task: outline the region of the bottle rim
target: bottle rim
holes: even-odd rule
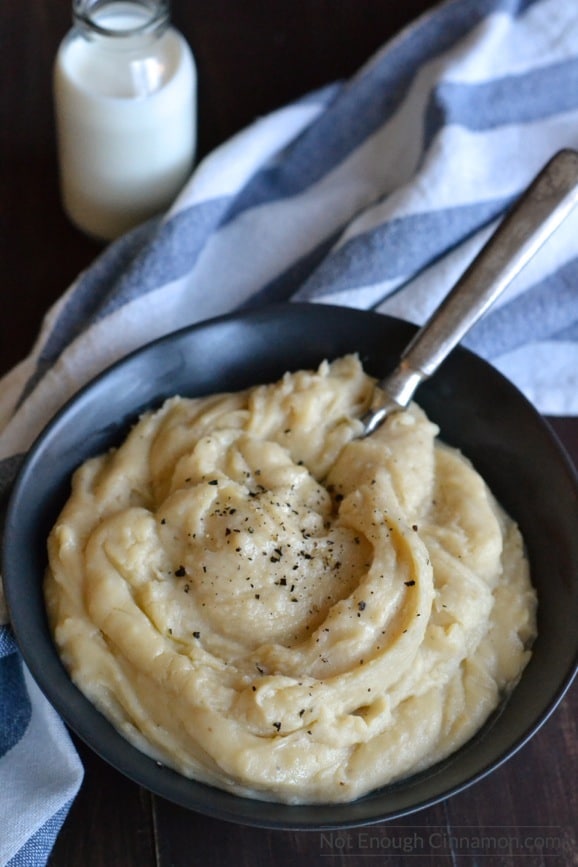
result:
[[[73,0],[72,7],[74,23],[87,33],[115,39],[124,38],[129,36],[159,34],[168,26],[170,13],[169,0]],[[139,24],[124,27],[108,27],[99,22],[97,17],[99,12],[113,6],[118,7],[124,6],[136,7],[149,13]]]

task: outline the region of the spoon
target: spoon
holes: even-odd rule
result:
[[[557,153],[546,165],[526,190],[440,305],[415,335],[401,355],[399,363],[393,372],[377,383],[370,408],[362,419],[364,426],[362,436],[367,436],[376,430],[390,414],[406,408],[420,384],[433,375],[448,355],[519,273],[570,213],[578,202],[578,153],[565,148]]]

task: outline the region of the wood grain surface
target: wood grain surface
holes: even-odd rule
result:
[[[342,832],[280,832],[243,828],[187,812],[153,796],[123,778],[82,744],[77,744],[86,768],[86,779],[60,835],[50,862],[51,867],[236,867],[270,865],[358,865],[373,863],[403,867],[466,867],[508,864],[547,867],[576,864],[577,815],[577,729],[578,693],[574,688],[544,727],[524,749],[487,779],[446,801],[401,821]],[[70,0],[22,0],[0,3],[0,190],[0,267],[3,303],[0,319],[0,373],[4,373],[28,352],[45,312],[100,251],[100,247],[77,232],[64,217],[58,197],[51,89],[51,69],[58,44],[70,25]],[[431,0],[277,0],[266,4],[256,0],[173,0],[173,19],[193,47],[199,70],[200,156],[254,119],[321,85],[352,75],[381,44],[432,5]],[[557,419],[552,423],[578,465],[578,419]],[[492,850],[475,849],[474,841],[483,834],[496,840]]]

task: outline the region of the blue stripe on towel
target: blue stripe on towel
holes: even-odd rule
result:
[[[21,454],[16,454],[0,460],[0,509],[2,506],[2,492],[8,491],[11,487],[16,477],[24,456]]]
[[[5,867],[45,867],[50,853],[69,811],[72,802],[68,802],[59,810],[31,837],[17,854],[7,863]]]
[[[99,260],[81,277],[74,293],[61,312],[43,349],[40,359],[40,363],[52,363],[66,345],[80,333],[86,325],[100,320],[129,302],[183,275],[193,266],[203,246],[212,233],[226,207],[228,199],[222,198],[206,202],[179,213],[171,220],[160,225],[157,220],[146,224],[113,244]],[[183,237],[191,242],[183,245]]]
[[[489,223],[501,214],[510,202],[508,198],[402,217],[380,225],[368,232],[356,236],[339,247],[321,266],[297,296],[315,300],[331,295],[339,295],[358,286],[377,284],[383,281],[396,279],[406,281],[477,230]],[[384,299],[378,289],[373,303],[376,307]]]
[[[442,127],[449,125],[461,126],[473,131],[491,130],[506,125],[521,125],[578,109],[578,59],[573,58],[567,61],[553,64],[516,75],[511,75],[481,83],[467,83],[442,82],[433,90],[426,113],[425,138],[428,143]]]
[[[554,274],[546,278],[511,301],[490,312],[477,324],[464,341],[465,345],[489,358],[493,358],[515,349],[529,342],[557,339],[576,337],[578,330],[578,257],[565,265]]]
[[[539,0],[468,0],[458,3],[451,3],[438,9],[435,15],[425,17],[418,28],[411,28],[388,47],[388,63],[379,63],[380,55],[362,71],[362,77],[355,78],[317,123],[303,133],[291,148],[290,158],[258,173],[251,183],[247,185],[228,212],[228,220],[232,220],[242,211],[280,198],[297,195],[329,173],[382,126],[390,120],[406,98],[416,74],[425,63],[448,51],[476,27],[491,12],[502,11],[514,16],[522,13]]]
[[[387,63],[379,53],[347,86],[329,86],[315,95],[316,101],[325,101],[327,108],[317,120],[259,171],[235,196],[217,198],[186,208],[161,226],[155,220],[113,244],[80,280],[73,295],[60,313],[38,360],[37,369],[24,390],[20,400],[25,398],[66,346],[90,324],[111,314],[130,301],[191,272],[208,239],[248,210],[300,194],[326,175],[391,119],[407,97],[410,86],[423,64],[447,52],[483,21],[488,14],[499,11],[516,18],[540,0],[462,0],[441,7],[387,46]],[[430,135],[441,121],[437,116],[443,103],[455,94],[441,85],[429,110],[427,129]],[[265,299],[285,296],[289,282],[283,278],[261,289],[254,295]],[[296,259],[286,272],[308,278],[307,262],[315,262],[314,253]],[[465,89],[458,97],[458,107],[445,108],[451,117],[462,112],[467,123],[472,121]],[[314,282],[313,297],[322,297],[324,293]],[[486,94],[489,109],[492,91],[490,86]]]
[[[194,177],[169,221],[153,220],[108,247],[68,293],[46,324],[37,368],[18,404],[62,354],[63,381],[47,378],[3,430],[0,493],[6,497],[21,461],[20,451],[68,392],[78,388],[119,345],[128,351],[163,329],[177,328],[245,299],[243,307],[281,300],[335,300],[349,306],[379,306],[387,293],[395,293],[397,314],[414,319],[416,299],[425,306],[428,278],[464,266],[473,246],[463,241],[501,215],[530,174],[559,148],[578,145],[578,128],[572,122],[578,107],[578,34],[573,0],[446,0],[385,46],[348,83],[336,83],[299,101],[319,106],[319,115],[310,107],[298,134],[281,119],[296,115],[283,110],[232,141]],[[490,313],[469,337],[468,344],[487,357],[508,356],[508,375],[530,385],[537,408],[559,414],[578,411],[573,377],[578,337],[578,261],[569,236],[563,234],[540,281]],[[34,715],[11,631],[0,627],[0,765],[12,770],[10,759],[25,750],[39,757],[38,767],[26,764],[6,782],[33,804],[34,821],[24,829],[29,839],[18,855],[10,848],[10,867],[43,865],[82,776],[72,760],[56,797],[42,773],[41,759],[59,749],[65,765],[73,752],[63,726],[34,731],[47,710],[38,691],[31,692]],[[554,375],[547,364],[533,372],[532,341],[558,341]],[[95,335],[84,332],[103,318],[115,349],[99,346],[98,365],[92,364]],[[162,290],[164,309],[161,324],[150,320],[151,291]],[[18,400],[21,373],[6,379],[6,407]],[[500,50],[502,71],[492,69],[492,51]],[[221,282],[218,303],[212,304],[215,272]],[[429,275],[422,270],[448,255]],[[247,179],[238,166],[256,166]],[[22,819],[8,814],[4,826]]]
[[[8,627],[0,627],[0,758],[16,745],[24,735],[29,724],[31,716],[31,705],[23,679],[22,664],[20,657],[10,635]]]

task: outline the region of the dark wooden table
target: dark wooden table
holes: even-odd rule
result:
[[[51,867],[153,867],[196,867],[200,865],[262,865],[365,864],[370,856],[382,865],[456,867],[479,864],[571,865],[576,860],[578,691],[573,688],[554,715],[527,747],[489,778],[454,798],[399,822],[340,833],[280,832],[243,828],[191,814],[149,794],[130,783],[79,743],[79,750],[86,767],[86,779],[60,835],[51,860]],[[5,372],[28,351],[46,309],[99,253],[99,247],[74,230],[63,215],[58,198],[51,93],[51,67],[57,46],[70,24],[70,0],[21,0],[0,5],[0,113],[0,264],[3,304],[0,319],[0,373]],[[274,0],[268,4],[250,0],[213,0],[209,3],[173,0],[173,19],[188,39],[197,58],[200,80],[200,150],[203,154],[257,117],[318,86],[353,73],[382,43],[433,3],[429,0]],[[578,464],[578,419],[556,419],[553,426]],[[480,860],[472,855],[476,835],[494,835],[496,844]]]

